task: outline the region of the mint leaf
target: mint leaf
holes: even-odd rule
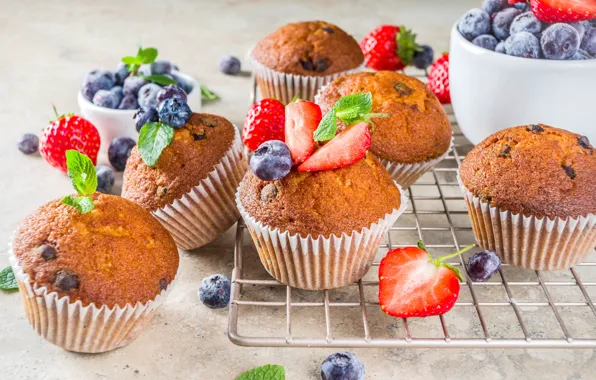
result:
[[[214,93],[205,86],[201,84],[200,87],[201,93],[201,97],[203,101],[214,101],[219,99],[219,96]]]
[[[71,195],[64,197],[61,201],[65,204],[73,207],[83,214],[85,214],[93,210],[94,206],[92,198],[88,196],[72,196]]]
[[[142,76],[145,80],[150,81],[163,86],[170,85],[176,85],[177,81],[164,75],[158,74],[154,75],[144,76]]]
[[[124,63],[128,65],[139,64],[140,62],[140,60],[136,58],[138,57],[129,56],[125,56],[120,60]]]
[[[18,289],[18,286],[12,268],[9,266],[0,271],[0,289],[5,290],[14,290]]]
[[[351,125],[359,121],[363,121],[362,117],[372,111],[372,94],[369,92],[364,94],[358,94],[348,95],[341,98],[335,103],[334,107],[336,110],[336,114],[339,119],[347,125]]]
[[[91,195],[96,191],[98,183],[95,167],[90,159],[85,155],[75,150],[68,150],[66,153],[66,161],[68,169],[68,174],[77,193],[84,195]]]
[[[157,57],[158,53],[157,49],[153,48],[147,48],[145,49],[140,49],[138,54],[138,58],[140,58],[142,64],[149,64],[153,62],[154,62]]]
[[[244,373],[236,378],[235,380],[285,380],[285,369],[283,366],[275,365],[263,365],[265,366],[258,367]]]
[[[170,125],[159,122],[150,122],[143,126],[140,132],[138,144],[139,153],[146,164],[150,167],[155,166],[162,152],[172,141],[174,134],[174,130]]]
[[[318,142],[327,141],[332,139],[335,135],[337,130],[336,113],[335,108],[332,108],[322,119],[318,127],[314,133],[314,140]]]

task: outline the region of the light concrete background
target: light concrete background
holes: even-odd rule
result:
[[[185,71],[200,79],[221,96],[222,101],[205,106],[204,111],[222,115],[241,126],[248,106],[251,82],[247,77],[227,77],[217,70],[218,59],[226,53],[242,57],[255,42],[278,26],[296,20],[323,19],[336,23],[360,39],[365,33],[381,23],[405,24],[415,29],[421,42],[428,42],[439,52],[447,50],[450,25],[466,10],[479,4],[481,0],[331,1],[136,1],[18,1],[0,0],[0,208],[0,242],[8,242],[12,232],[23,217],[43,203],[71,192],[69,180],[38,157],[25,157],[15,148],[15,141],[25,132],[40,132],[52,117],[52,102],[63,112],[77,111],[76,94],[85,72],[96,67],[113,68],[122,56],[134,53],[138,44],[159,47],[160,56],[175,62]],[[234,346],[226,338],[227,310],[213,311],[202,306],[195,293],[203,276],[219,272],[230,275],[233,264],[232,229],[216,242],[193,253],[183,255],[180,281],[150,327],[128,347],[100,355],[83,355],[66,352],[38,338],[28,325],[17,293],[0,293],[0,379],[230,379],[255,366],[272,363],[285,365],[288,379],[316,379],[321,360],[335,350],[325,349],[291,349],[245,348]],[[353,351],[366,363],[367,379],[594,379],[596,366],[595,352],[590,350],[524,351],[520,350],[430,350],[361,349]],[[244,332],[257,333],[266,326],[267,320],[256,319]],[[0,248],[0,267],[8,264],[6,248]],[[310,316],[302,315],[304,324],[311,323]]]

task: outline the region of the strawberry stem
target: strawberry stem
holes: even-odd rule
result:
[[[56,104],[52,104],[53,110],[56,117],[58,120],[60,117],[60,116],[57,111],[57,109],[55,105]]]
[[[477,245],[474,244],[467,246],[454,253],[443,256],[437,258],[432,260],[433,263],[437,266],[438,266],[443,263],[447,260],[451,258],[456,257],[468,251],[476,246]]]

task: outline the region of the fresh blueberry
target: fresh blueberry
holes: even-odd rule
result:
[[[499,42],[495,37],[489,34],[485,34],[477,37],[472,41],[472,43],[480,47],[490,50],[494,51],[496,47]]]
[[[596,27],[592,27],[587,30],[581,43],[581,49],[585,51],[592,56],[596,58]]]
[[[219,62],[219,67],[222,72],[229,75],[234,75],[240,72],[241,68],[241,63],[239,59],[235,57],[230,55],[226,55],[221,58]]]
[[[588,23],[593,27],[596,27],[596,17],[595,19],[589,20],[588,19]]]
[[[154,83],[148,83],[141,87],[138,93],[138,102],[141,107],[157,107],[158,103],[156,98],[157,94],[161,89],[161,87]]]
[[[263,143],[255,150],[253,155],[250,160],[250,167],[256,177],[264,181],[275,181],[284,177],[290,172],[292,165],[292,160],[290,151],[288,147],[284,142],[277,140],[271,140]]]
[[[489,33],[490,29],[490,17],[488,13],[482,9],[474,8],[465,13],[458,23],[458,28],[463,37],[471,41],[476,37],[480,35]]]
[[[171,74],[174,80],[177,82],[178,86],[182,88],[186,93],[186,94],[190,94],[193,89],[193,85],[186,80],[180,75],[175,72],[172,72]]]
[[[102,107],[114,109],[118,107],[120,100],[117,94],[110,91],[101,89],[96,92],[93,98],[93,102],[94,104]]]
[[[500,259],[496,253],[496,252],[487,250],[479,252],[471,256],[468,261],[467,271],[470,278],[476,282],[482,282],[486,281],[491,277],[499,270],[501,263]]]
[[[323,362],[321,366],[321,380],[363,380],[365,375],[364,365],[357,356],[350,352],[342,352],[338,353],[335,353],[327,357]]]
[[[123,91],[124,95],[132,95],[137,97],[139,90],[148,82],[141,77],[137,76],[129,76],[124,80],[123,87]]]
[[[510,33],[510,27],[515,17],[521,14],[520,10],[510,7],[512,8],[506,8],[498,12],[493,16],[492,25],[492,30],[494,35],[500,40],[505,40],[509,37]]]
[[[178,98],[169,98],[160,103],[157,110],[160,120],[168,124],[174,128],[181,128],[186,124],[192,115],[192,111],[184,99]]]
[[[97,187],[97,191],[105,194],[109,194],[115,182],[115,175],[113,170],[109,167],[103,165],[99,165],[96,167],[97,179],[98,183]]]
[[[572,60],[588,60],[593,59],[593,57],[585,51],[581,49],[580,49],[569,59]]]
[[[140,132],[141,129],[146,123],[158,121],[158,114],[156,109],[152,107],[141,107],[134,116],[135,123],[137,131]]]
[[[430,46],[426,45],[420,46],[421,50],[415,52],[413,58],[413,62],[414,66],[418,68],[423,70],[429,67],[433,63],[434,59],[434,51]]]
[[[116,79],[116,84],[122,86],[124,82],[124,80],[128,77],[130,73],[128,72],[127,65],[121,62],[120,62],[117,67],[114,73],[115,81]]]
[[[120,86],[114,86],[110,91],[118,96],[118,105],[121,102],[124,95],[123,94],[123,88]]]
[[[502,41],[498,43],[495,48],[495,52],[503,54],[506,54],[505,43],[506,42]]]
[[[588,21],[583,21],[579,22],[569,23],[569,25],[576,29],[579,35],[580,42],[582,40],[584,36],[586,31],[590,28],[590,25]]]
[[[537,35],[542,31],[542,25],[541,21],[536,18],[532,11],[521,14],[515,17],[511,24],[510,29],[510,35],[524,31]]]
[[[85,77],[83,82],[83,86],[85,84],[94,82],[101,70],[99,69],[95,69],[90,71],[85,75]]]
[[[108,151],[108,156],[110,164],[114,167],[115,170],[120,172],[124,170],[132,149],[136,144],[134,140],[128,137],[119,137],[114,139],[110,145]]]
[[[520,57],[537,59],[540,58],[540,43],[537,37],[531,33],[525,32],[519,32],[509,37],[505,42],[505,48],[506,54],[513,56]]]
[[[540,43],[542,48],[543,54],[546,59],[557,60],[561,60],[568,59],[574,55],[580,47],[580,42],[579,35],[576,29],[567,24],[562,23],[558,23],[550,26],[543,31]],[[584,48],[587,52],[588,50]]]
[[[523,12],[527,11],[530,9],[530,5],[526,2],[522,2],[520,3],[516,3],[512,6],[515,6],[513,7]]]
[[[98,89],[108,90],[114,87],[116,80],[114,75],[112,72],[105,70],[94,70],[89,72],[86,77],[83,84],[84,85],[88,83],[95,83]]]
[[[96,83],[92,82],[83,85],[81,92],[82,94],[87,100],[92,101],[95,94],[99,89],[99,88]]]
[[[508,5],[508,4],[507,0],[484,0],[482,4],[482,9],[491,15],[499,11]]]
[[[151,68],[151,64],[143,64],[137,69],[138,73],[144,75],[144,76],[148,76],[153,74]]]
[[[202,280],[198,291],[200,300],[207,307],[214,309],[218,309],[227,307],[230,301],[231,283],[228,277],[222,274],[216,274],[207,277]]]
[[[150,66],[151,72],[152,75],[167,74],[171,73],[172,69],[172,65],[171,62],[164,60],[158,60],[153,62]]]
[[[156,97],[158,104],[165,100],[169,98],[178,98],[182,99],[186,101],[187,99],[187,95],[181,87],[174,85],[169,85],[164,87],[158,92]]]
[[[118,107],[118,109],[129,110],[133,110],[138,108],[138,103],[136,97],[132,95],[127,95],[122,98],[122,99]]]
[[[19,150],[23,153],[28,155],[33,154],[37,152],[39,147],[39,140],[37,136],[33,134],[27,133],[20,138],[17,145]]]

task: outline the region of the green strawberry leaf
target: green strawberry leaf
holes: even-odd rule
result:
[[[68,171],[68,175],[72,182],[74,188],[80,195],[91,195],[96,191],[98,183],[95,167],[90,159],[85,155],[75,150],[68,150],[66,153],[66,160]]]
[[[285,380],[285,367],[278,365],[263,365],[265,366],[258,367],[244,373],[237,377],[235,380]]]
[[[140,75],[146,80],[163,86],[172,85],[177,85],[177,81],[164,75],[158,74],[154,75],[144,76]]]
[[[201,84],[200,87],[201,93],[201,97],[203,101],[214,101],[219,99],[219,96],[214,93],[205,86]]]
[[[417,243],[417,247],[422,250],[426,251],[425,245],[424,244],[422,240],[419,240]]]
[[[167,124],[160,122],[150,122],[143,126],[140,132],[138,143],[139,152],[146,165],[150,167],[155,166],[162,152],[172,141],[174,134],[174,128]]]
[[[440,265],[442,265],[454,271],[460,281],[465,281],[465,280],[459,268],[452,265],[448,263],[443,263]]]
[[[9,266],[0,271],[0,289],[5,290],[14,290],[18,289],[18,287],[14,273],[11,267]]]
[[[336,111],[333,107],[322,119],[319,125],[314,133],[314,140],[317,142],[321,142],[331,140],[335,135],[337,130]]]
[[[412,33],[412,29],[408,29],[402,25],[399,30],[396,36],[397,43],[398,49],[397,53],[401,60],[404,65],[410,65],[413,59],[415,52],[420,50],[419,46],[416,42],[416,34]]]
[[[65,204],[73,207],[83,214],[85,214],[93,210],[94,204],[92,198],[88,196],[72,196],[71,195],[64,197],[61,201]]]

